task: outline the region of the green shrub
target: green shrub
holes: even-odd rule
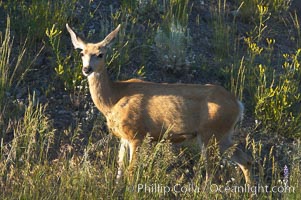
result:
[[[240,14],[244,20],[251,22],[253,21],[251,20],[256,20],[256,17],[254,19],[254,15],[255,17],[260,12],[259,7],[263,7],[262,6],[266,7],[266,9],[271,11],[273,15],[279,16],[280,15],[284,12],[286,12],[288,11],[292,1],[290,0],[237,0],[237,4],[241,6]]]
[[[282,70],[279,75],[275,75],[275,71],[271,80],[267,79],[267,74],[270,74],[265,66],[261,65],[258,66],[258,84],[257,91],[255,95],[256,99],[255,116],[264,127],[273,131],[277,133],[296,138],[301,136],[301,127],[300,123],[301,116],[300,109],[297,108],[301,99],[300,91],[301,91],[300,85],[301,71],[299,60],[300,60],[300,56],[301,48],[296,53],[291,55],[285,54],[284,57],[286,60],[282,66]]]
[[[173,73],[180,73],[187,72],[191,63],[190,62],[187,57],[187,47],[191,44],[191,39],[189,31],[179,23],[174,20],[170,25],[169,29],[166,31],[160,28],[158,29],[155,38],[155,42],[158,49],[158,55],[160,55],[160,59],[163,64],[164,69]]]
[[[65,90],[71,91],[75,91],[77,89],[83,89],[84,84],[85,80],[82,75],[81,68],[81,63],[77,62],[77,60],[81,60],[75,51],[74,55],[71,54],[66,56],[61,51],[62,48],[61,43],[61,35],[62,31],[60,31],[53,23],[52,28],[48,29],[47,27],[46,32],[46,34],[49,40],[50,46],[51,46],[55,56],[56,64],[55,71],[58,77],[63,81]],[[75,62],[75,66],[72,67],[72,63],[74,65]]]

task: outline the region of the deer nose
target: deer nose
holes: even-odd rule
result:
[[[92,72],[92,68],[89,66],[87,67],[83,67],[83,72],[86,74],[88,74]]]

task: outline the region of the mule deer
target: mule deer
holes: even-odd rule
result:
[[[137,147],[139,147],[148,133],[153,140],[157,141],[161,139],[164,132],[168,130],[168,139],[173,143],[179,143],[186,140],[197,138],[200,147],[208,145],[210,139],[214,136],[219,146],[220,151],[223,152],[233,145],[231,138],[235,124],[239,121],[243,114],[243,104],[221,86],[213,85],[183,84],[172,84],[148,82],[135,79],[114,82],[109,79],[105,65],[105,59],[108,44],[115,38],[120,28],[120,25],[99,43],[87,43],[77,36],[73,30],[66,24],[67,29],[70,34],[71,39],[75,49],[81,49],[81,55],[83,64],[82,71],[87,78],[92,99],[96,106],[103,114],[106,118],[110,132],[120,138],[121,142],[118,161],[119,165],[117,177],[117,181],[122,175],[124,155],[129,151],[129,160],[131,166],[135,159]],[[251,158],[241,150],[236,147],[231,159],[237,163],[242,170],[247,183],[251,183],[250,169],[251,167]]]

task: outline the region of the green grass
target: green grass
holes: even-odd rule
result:
[[[12,23],[12,27],[18,34],[18,39],[23,40],[29,36],[31,38],[31,42],[36,43],[40,43],[43,38],[45,38],[44,31],[49,27],[56,23],[62,26],[66,20],[70,17],[73,12],[75,8],[75,1],[60,1],[54,2],[47,0],[35,0],[31,1],[21,0],[10,0],[6,2],[1,2],[1,6],[6,14],[10,15],[14,23]]]
[[[204,6],[200,3],[184,0],[148,1],[123,1],[118,5],[107,5],[92,1],[17,1],[0,1],[1,16],[6,18],[0,26],[0,199],[203,199],[301,199],[301,171],[300,167],[301,149],[301,130],[300,87],[301,71],[300,44],[301,38],[298,12],[289,13],[289,1],[259,1],[255,0],[241,1],[218,0],[205,7],[209,13],[205,21],[200,17],[193,26],[194,9]],[[89,39],[96,40],[95,35],[102,37],[119,24],[122,23],[122,30],[109,52],[107,62],[111,75],[119,80],[136,76],[157,80],[158,71],[166,77],[180,76],[186,83],[192,76],[194,82],[220,82],[246,104],[245,118],[238,130],[242,135],[247,135],[246,139],[236,138],[244,144],[243,148],[251,154],[254,160],[252,169],[256,183],[248,192],[234,192],[235,188],[244,187],[243,175],[237,166],[228,159],[230,152],[220,155],[213,144],[215,170],[222,183],[205,184],[205,170],[206,160],[196,146],[175,148],[167,141],[154,144],[147,139],[140,149],[133,176],[126,174],[118,185],[115,181],[117,170],[118,140],[108,134],[103,117],[94,113],[90,100],[86,97],[87,89],[86,81],[81,74],[81,63],[77,52],[71,49],[71,41],[64,28],[67,21],[78,32],[83,32]],[[62,107],[72,113],[74,120],[63,128],[56,125],[58,119],[53,114],[60,115]],[[275,189],[280,191],[268,192],[257,192],[255,186],[267,186],[268,190]],[[46,91],[35,89],[47,79]],[[105,6],[107,13],[98,13],[99,6]],[[198,40],[204,41],[205,46],[195,46]],[[79,15],[77,8],[87,11]],[[95,29],[89,31],[91,24],[95,24]],[[217,77],[208,77],[207,74],[217,74]],[[20,90],[25,90],[26,95],[20,95]],[[281,191],[289,186],[291,191]],[[203,35],[194,36],[200,30]]]

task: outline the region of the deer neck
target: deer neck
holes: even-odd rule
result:
[[[106,116],[110,111],[110,110],[113,105],[114,101],[114,97],[112,89],[112,82],[109,77],[105,68],[102,72],[94,72],[88,76],[89,89],[91,94],[92,99],[97,108]]]

